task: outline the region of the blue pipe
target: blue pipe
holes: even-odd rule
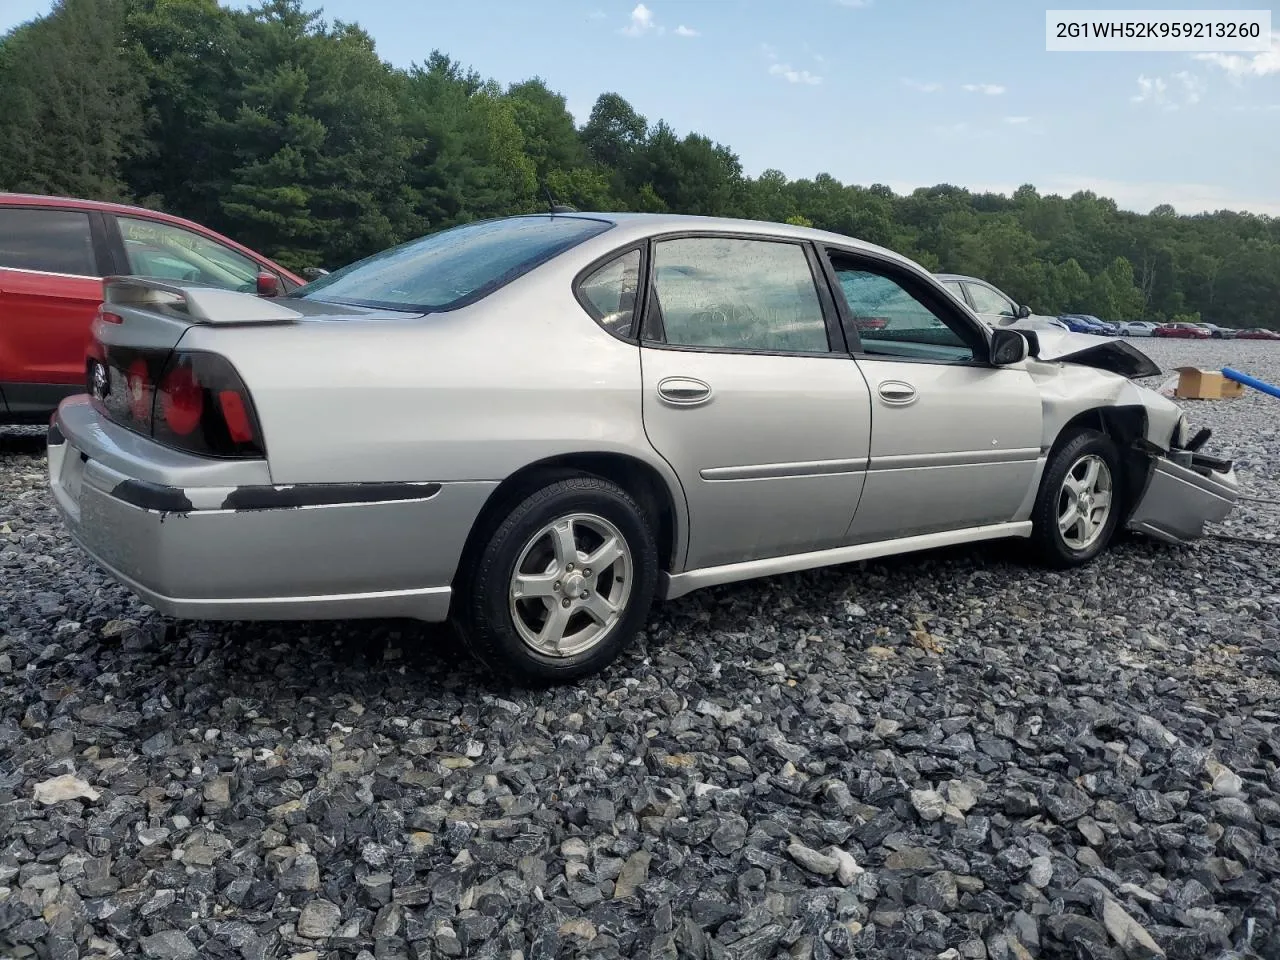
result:
[[[1224,377],[1253,388],[1274,397],[1280,398],[1280,387],[1265,382],[1243,373],[1230,368],[1223,368],[1222,373]]]

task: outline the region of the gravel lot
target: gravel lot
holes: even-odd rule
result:
[[[0,933],[15,956],[201,958],[653,957],[660,958],[1205,958],[1280,957],[1280,554],[1271,545],[1214,539],[1176,550],[1131,537],[1088,569],[1063,575],[1022,567],[1007,544],[922,555],[706,590],[657,612],[643,645],[600,679],[546,693],[502,688],[469,664],[440,633],[402,624],[167,624],[93,568],[63,534],[46,491],[41,437],[13,430],[0,437]],[[1188,402],[1193,422],[1215,428],[1211,449],[1236,459],[1247,495],[1280,502],[1280,402],[1254,393],[1232,402]],[[1138,341],[1162,366],[1230,364],[1280,383],[1280,343]],[[1280,532],[1280,504],[1248,501],[1219,533],[1273,541]]]

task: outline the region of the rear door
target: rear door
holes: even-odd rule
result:
[[[851,543],[870,542],[1012,521],[1037,480],[1043,410],[1039,392],[1023,364],[997,368],[988,363],[986,334],[951,300],[910,269],[894,261],[857,252],[830,249],[828,262],[847,334],[870,389],[873,428],[865,490],[848,535]],[[868,328],[858,320],[869,315],[888,319],[882,327]]]
[[[655,239],[652,244],[649,293],[641,336],[644,425],[650,441],[680,477],[689,507],[687,570],[834,547],[841,544],[861,494],[870,439],[870,399],[866,383],[844,347],[828,288],[818,283],[815,253],[807,243],[752,236],[701,235]]]
[[[90,327],[102,297],[101,277],[107,265],[101,214],[66,208],[0,205],[0,380],[12,415],[35,414],[56,404],[57,400],[84,381],[84,365]]]

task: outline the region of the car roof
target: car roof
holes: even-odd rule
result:
[[[666,233],[734,233],[806,240],[864,251],[901,262],[918,266],[908,258],[889,249],[848,236],[814,228],[761,220],[658,213],[604,212],[585,211],[568,213],[538,213],[522,215],[526,217],[572,217],[598,220],[613,223],[615,228],[610,234],[630,240]]]
[[[283,271],[294,281],[303,283],[302,278],[261,254],[202,224],[156,210],[127,204],[49,195],[0,192],[0,206],[36,207],[100,212],[124,216],[138,216],[191,230],[212,237],[257,260],[262,260],[272,264],[274,268]]]

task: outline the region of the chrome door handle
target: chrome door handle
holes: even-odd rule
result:
[[[885,403],[895,405],[907,405],[916,399],[916,389],[911,384],[901,381],[891,380],[882,382],[878,388],[879,395]]]
[[[687,406],[697,405],[708,401],[713,394],[710,385],[700,380],[684,377],[671,377],[664,379],[658,383],[657,390],[661,398],[672,404]]]

